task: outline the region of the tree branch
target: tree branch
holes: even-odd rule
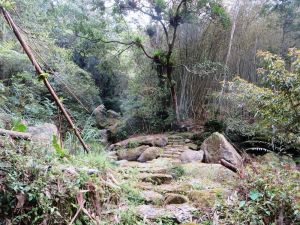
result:
[[[144,53],[149,59],[154,60],[154,57],[150,56],[146,51],[143,45],[139,43],[135,43],[137,46],[141,48]]]
[[[106,44],[115,43],[121,44],[124,45],[129,45],[136,44],[133,41],[129,42],[124,42],[116,40],[113,40],[107,41],[100,38],[96,39],[89,38],[85,36],[82,36],[78,34],[75,34],[76,36],[77,37],[85,39],[95,43],[101,42]]]
[[[173,51],[174,46],[177,35],[176,36],[177,32],[177,29],[179,25],[176,25],[174,28],[173,34],[172,41],[169,45],[169,48],[168,57],[170,57]],[[183,4],[186,0],[182,0],[179,4],[176,10],[175,17],[178,16],[180,9]]]

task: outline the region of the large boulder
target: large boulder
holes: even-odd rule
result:
[[[101,144],[106,145],[108,144],[109,132],[107,129],[103,129],[99,131],[100,141]]]
[[[140,156],[149,146],[144,145],[135,148],[127,149],[118,150],[117,153],[118,160],[125,160],[132,161],[136,161]]]
[[[188,163],[197,161],[201,162],[203,160],[204,152],[205,151],[199,150],[201,151],[186,150],[181,154],[180,159],[183,163]]]
[[[59,135],[58,129],[55,124],[45,123],[40,125],[32,126],[28,127],[27,132],[31,134],[32,135],[31,138],[32,141],[40,142],[44,142],[44,144],[52,144],[53,136],[56,136],[58,139]]]
[[[139,162],[145,162],[150,161],[157,158],[162,154],[164,150],[162,148],[156,147],[150,147],[148,148],[141,154],[137,160]]]
[[[229,143],[223,135],[217,132],[215,132],[202,143],[201,148],[204,152],[204,161],[208,163],[220,163],[220,160],[223,159],[230,163],[239,168],[241,168],[243,163],[242,158],[232,145]]]
[[[43,147],[46,149],[54,150],[52,142],[53,141],[53,137],[56,136],[58,141],[59,139],[59,132],[57,127],[56,126],[56,125],[48,123],[46,123],[42,124],[33,126],[29,126],[26,132],[30,133],[31,135],[31,141],[37,143],[35,144],[39,147]]]
[[[111,134],[112,135],[117,132],[118,131],[116,131],[119,126],[121,122],[121,116],[116,112],[112,110],[106,110],[105,106],[103,105],[99,105],[93,112],[93,113],[95,117],[97,125],[100,129],[107,129]]]
[[[158,134],[156,135],[150,135],[134,137],[124,140],[110,146],[109,149],[111,151],[117,150],[123,148],[133,147],[137,147],[143,145],[147,145],[159,147],[163,147],[167,145],[168,141],[168,137],[165,135]]]
[[[107,113],[104,105],[101,105],[99,106],[95,109],[93,113],[95,116],[96,121],[98,126],[101,128],[106,128],[108,124],[107,115]]]

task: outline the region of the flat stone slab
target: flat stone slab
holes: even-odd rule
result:
[[[173,179],[173,177],[171,175],[167,174],[161,174],[157,173],[159,174],[141,174],[137,177],[143,182],[150,182],[150,183],[158,185],[171,183]]]
[[[192,221],[193,213],[194,212],[198,210],[188,204],[177,204],[175,205],[168,205],[164,207],[159,207],[151,205],[141,205],[136,208],[136,213],[142,218],[146,220],[153,220],[158,219],[163,217],[173,219],[179,223],[188,222]]]
[[[146,202],[153,203],[155,204],[160,202],[163,201],[163,195],[159,193],[154,191],[149,190],[147,191],[143,191],[142,190],[141,195],[145,200]]]
[[[150,135],[134,137],[121,141],[112,145],[108,148],[109,151],[113,151],[118,149],[131,147],[137,147],[143,145],[148,145],[152,146],[163,147],[167,145],[168,141],[168,137],[166,135],[160,134],[156,134],[158,135]]]

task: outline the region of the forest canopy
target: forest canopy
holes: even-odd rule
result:
[[[130,224],[233,224],[300,224],[299,170],[300,158],[300,0],[52,0],[0,0],[0,224]]]

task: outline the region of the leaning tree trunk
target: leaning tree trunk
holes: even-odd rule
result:
[[[14,22],[9,13],[0,5],[0,11],[3,15],[9,26],[10,26],[16,37],[20,43],[24,51],[35,68],[36,71],[38,75],[43,81],[46,87],[49,91],[55,102],[60,110],[61,110],[69,124],[78,138],[84,149],[87,153],[89,152],[89,148],[88,147],[81,136],[80,132],[79,131],[73,122],[70,116],[67,112],[63,104],[60,100],[52,86],[49,82],[45,73],[37,61],[31,49],[26,42],[24,38],[21,34],[18,27]]]

